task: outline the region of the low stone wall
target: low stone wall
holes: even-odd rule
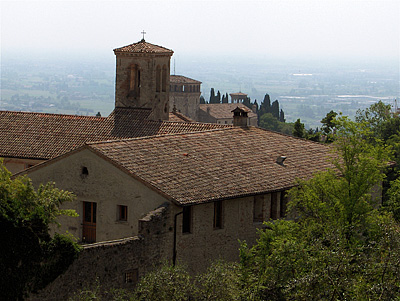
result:
[[[133,288],[139,277],[140,277],[164,261],[171,262],[173,250],[173,228],[168,223],[170,212],[168,204],[165,204],[150,213],[139,221],[139,236],[118,240],[85,245],[84,248],[77,258],[64,274],[61,275],[43,290],[36,294],[30,296],[29,300],[66,300],[77,292],[84,289],[96,287],[98,282],[103,290],[107,291],[120,288],[127,289]]]

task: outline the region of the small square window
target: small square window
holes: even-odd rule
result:
[[[127,206],[122,205],[118,205],[118,220],[121,221],[127,221],[127,216],[128,212],[127,210]]]
[[[138,269],[132,269],[134,270],[127,271],[125,274],[125,283],[131,283],[136,284],[138,281]]]

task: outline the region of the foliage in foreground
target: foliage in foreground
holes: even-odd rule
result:
[[[11,175],[0,162],[0,255],[0,290],[4,299],[9,300],[20,300],[29,292],[33,292],[42,288],[52,281],[69,266],[79,251],[79,247],[69,236],[56,234],[53,238],[49,234],[49,224],[56,222],[56,217],[61,214],[74,215],[72,211],[60,209],[60,205],[64,202],[73,200],[73,194],[55,188],[53,184],[41,185],[36,191],[27,177],[19,177],[11,180]]]
[[[172,266],[166,263],[154,271],[149,273],[141,279],[134,290],[130,291],[121,289],[106,291],[101,291],[101,285],[97,282],[91,287],[78,292],[68,301],[112,300],[117,301],[128,300],[132,301],[147,300],[166,300],[170,301],[197,300],[218,300],[222,301],[235,300],[240,300],[241,288],[240,280],[237,276],[239,271],[239,265],[234,263],[229,263],[218,261],[210,266],[206,272],[195,277],[191,277],[183,265]]]

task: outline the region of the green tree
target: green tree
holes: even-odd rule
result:
[[[284,123],[286,121],[285,118],[284,112],[281,108],[279,116],[279,121]]]
[[[294,122],[294,127],[293,136],[301,138],[304,138],[305,134],[304,124],[302,123],[301,123],[300,119],[297,119],[295,123]]]
[[[246,97],[246,99],[244,99],[243,104],[250,109],[252,109],[252,106],[251,101],[249,97]]]
[[[321,128],[324,133],[328,135],[329,134],[333,133],[335,128],[335,118],[338,114],[332,110],[321,120],[322,126]]]
[[[271,105],[270,96],[267,94],[265,94],[264,99],[261,103],[259,107],[258,114],[258,119],[260,125],[260,120],[263,115],[267,113],[271,113]]]
[[[228,98],[224,95],[222,95],[222,99],[221,103],[228,103]]]
[[[218,90],[216,98],[216,103],[221,103],[221,94],[219,90]]]
[[[377,103],[373,104],[369,107],[363,110],[358,110],[356,113],[355,120],[358,122],[365,122],[370,129],[374,137],[383,138],[383,128],[385,123],[392,118],[391,110],[391,106],[384,104],[381,100]]]
[[[331,158],[334,169],[323,171],[309,181],[299,181],[298,185],[290,191],[289,215],[295,216],[297,220],[284,220],[266,223],[266,230],[260,231],[260,236],[257,244],[252,249],[243,244],[241,250],[241,278],[247,288],[249,299],[258,300],[337,300],[354,299],[358,300],[375,299],[391,300],[399,295],[400,287],[399,247],[400,243],[399,226],[386,211],[378,208],[374,193],[384,177],[383,171],[390,156],[389,149],[377,141],[371,145],[368,136],[370,129],[363,123],[356,123],[342,117],[335,120],[337,138],[332,146],[336,153]],[[393,186],[394,207],[398,209],[398,195],[399,183]]]
[[[276,100],[272,103],[271,108],[271,112],[274,117],[279,120],[280,111],[279,110],[279,102],[280,101]]]
[[[216,103],[216,98],[214,88],[211,88],[210,95],[209,103],[212,104],[212,103]]]
[[[262,115],[259,121],[259,126],[262,128],[271,130],[275,131],[279,131],[280,129],[280,124],[278,120],[270,113],[265,113],[267,114]]]
[[[205,103],[205,99],[201,94],[200,99],[200,104],[205,104],[206,102]]]
[[[4,299],[9,300],[22,300],[27,293],[43,288],[67,268],[77,255],[79,248],[69,236],[56,234],[53,238],[49,234],[49,225],[56,222],[57,216],[64,214],[72,216],[76,215],[73,211],[60,209],[61,204],[68,201],[72,201],[74,197],[71,193],[55,188],[53,183],[40,186],[36,191],[27,177],[18,177],[12,180],[10,172],[0,163],[0,229],[1,250],[0,261],[0,290]]]
[[[193,290],[189,275],[184,267],[180,266],[172,266],[165,264],[160,268],[147,274],[139,282],[135,291],[135,300],[171,300],[175,301],[182,300],[188,300]]]

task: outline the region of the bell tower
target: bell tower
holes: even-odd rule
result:
[[[146,42],[143,37],[142,41],[119,48],[113,49],[116,56],[116,73],[115,96],[115,108],[138,108],[151,109],[152,111],[149,118],[155,120],[168,120],[169,112],[169,91],[170,69],[170,59],[173,54],[172,50]]]

